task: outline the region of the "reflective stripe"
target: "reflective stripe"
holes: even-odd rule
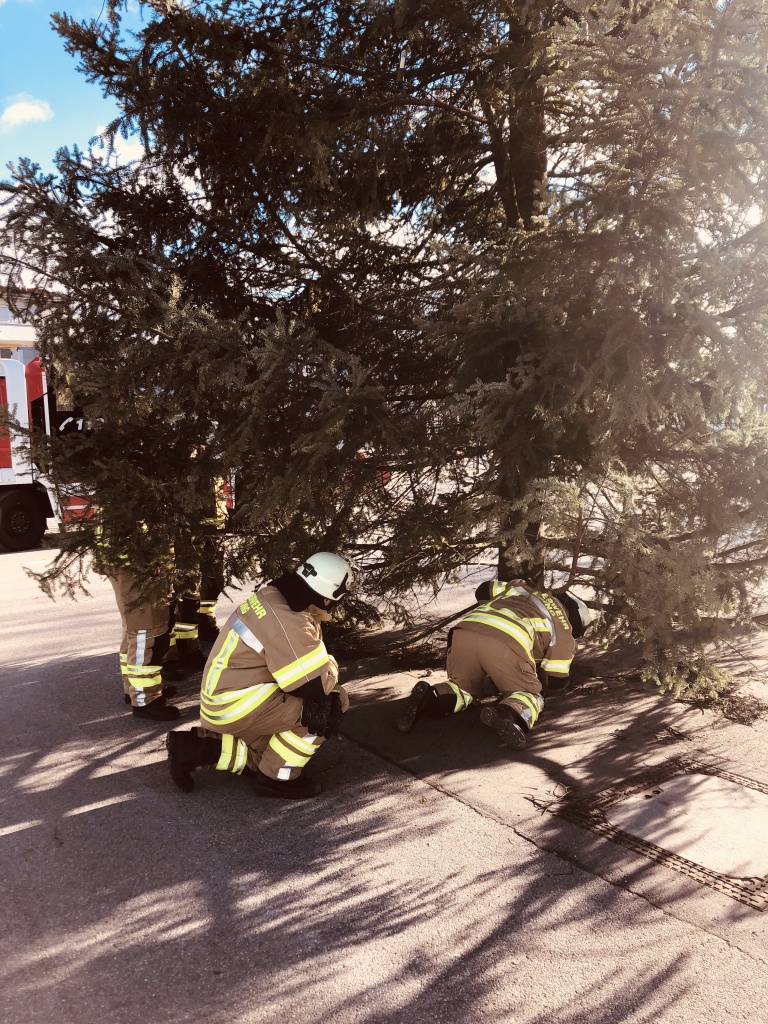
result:
[[[120,664],[120,670],[123,675],[127,674],[127,654],[119,654]]]
[[[154,687],[162,687],[162,677],[155,667],[152,675],[136,676],[129,672],[127,674],[128,681],[131,687],[137,690],[151,689]]]
[[[159,673],[160,669],[159,665],[134,665],[126,664],[126,674],[138,677],[145,677],[154,675]]]
[[[285,688],[305,676],[310,678],[329,661],[327,652],[322,642],[317,648],[293,662],[280,669],[273,670],[273,675],[281,688]]]
[[[143,665],[146,654],[146,644],[147,634],[146,630],[142,630],[137,633],[136,646],[136,656],[135,660],[137,665]]]
[[[176,622],[174,625],[173,630],[178,640],[198,639],[198,627],[196,623]]]
[[[453,713],[457,713],[466,709],[471,704],[473,699],[472,695],[463,690],[456,684],[450,680],[446,680],[446,684],[449,686],[456,696],[456,705]]]
[[[541,710],[543,709],[544,701],[539,695],[521,692],[517,692],[510,694],[505,694],[503,700],[505,701],[513,701],[524,705],[524,710],[519,712],[529,728],[533,728],[537,721]]]
[[[264,646],[258,639],[252,631],[242,619],[235,615],[230,623],[230,627],[247,646],[256,653],[262,653],[264,650]]]
[[[222,673],[227,666],[228,662],[238,643],[238,635],[231,629],[218,654],[212,663],[204,681],[202,689],[202,695],[207,696],[213,695]]]
[[[241,774],[247,762],[248,747],[245,742],[227,733],[221,735],[222,745],[222,750],[220,758],[216,765],[216,769],[229,771],[235,774]],[[232,767],[229,766],[232,761]]]
[[[288,731],[280,734],[282,736],[293,745],[298,748],[298,750],[311,756],[316,752],[317,747],[310,741],[310,737],[299,737],[294,731]]]
[[[513,622],[500,610],[488,610],[473,612],[463,617],[459,622],[478,622],[496,628],[512,637],[521,645],[532,662],[533,639],[531,634],[525,629],[524,625],[517,621],[517,616]]]
[[[217,604],[217,600],[212,600],[210,601],[200,601],[199,606],[199,612],[202,614],[210,614],[214,612]]]
[[[528,592],[509,583],[501,581],[493,581],[490,590],[492,597],[496,598],[501,595],[517,596],[528,597]]]
[[[294,767],[304,767],[308,762],[311,755],[305,757],[291,750],[281,742],[279,736],[273,736],[270,740],[269,747],[277,753],[285,762],[287,766]]]
[[[260,684],[246,690],[230,691],[211,697],[201,694],[200,717],[212,724],[221,725],[233,722],[247,715],[264,703],[272,694],[278,691],[277,684]],[[221,710],[215,710],[206,706],[207,702],[214,701],[224,703],[225,697],[229,704]]]
[[[550,633],[548,622],[542,618],[537,618],[529,617],[527,620],[536,632],[545,632]]]
[[[572,659],[564,660],[543,659],[540,664],[542,669],[548,673],[562,675],[568,675],[570,668]]]
[[[530,596],[531,603],[532,602],[542,614],[543,617],[548,624],[550,636],[550,647],[556,643],[556,633],[553,620],[545,604],[536,596],[532,594]]]

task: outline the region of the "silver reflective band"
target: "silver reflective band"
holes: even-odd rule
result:
[[[235,614],[232,621],[231,628],[247,646],[257,653],[263,652],[264,646],[246,624]]]

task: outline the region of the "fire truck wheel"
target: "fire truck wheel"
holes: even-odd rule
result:
[[[37,546],[45,533],[46,521],[39,503],[34,495],[20,490],[14,490],[0,497],[0,545],[10,551],[21,551]]]

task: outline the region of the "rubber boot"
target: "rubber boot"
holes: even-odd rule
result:
[[[198,639],[177,639],[176,644],[179,664],[182,670],[185,669],[191,671],[201,671],[205,666],[207,659],[200,646]]]
[[[140,718],[158,722],[165,722],[174,720],[179,718],[181,714],[179,708],[173,705],[166,704],[165,697],[161,696],[143,706],[133,706],[131,709],[133,716]]]
[[[199,767],[215,765],[218,761],[221,754],[221,740],[210,737],[200,737],[195,728],[188,731],[172,731],[167,734],[166,743],[168,754],[168,764],[171,778],[178,787],[186,792],[191,792],[194,788],[194,782],[191,773]]]
[[[407,699],[397,722],[397,728],[402,732],[409,732],[418,719],[425,717],[436,719],[446,717],[455,711],[456,699],[453,694],[437,694],[431,684],[422,679],[416,683]]]
[[[272,779],[258,769],[251,779],[251,785],[255,794],[264,797],[292,799],[304,799],[316,796],[323,791],[320,783],[303,774],[291,780],[284,781]]]
[[[527,726],[523,719],[513,708],[503,704],[493,704],[482,708],[480,715],[481,722],[493,728],[505,746],[514,749],[524,749],[527,742]]]

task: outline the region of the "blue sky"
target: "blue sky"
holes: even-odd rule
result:
[[[56,11],[66,12],[81,21],[98,18],[103,9],[101,0],[0,0],[0,178],[8,179],[7,163],[23,156],[31,158],[46,171],[53,170],[52,160],[58,147],[76,145],[87,149],[88,140],[116,114],[115,102],[103,96],[98,85],[88,83],[83,75],[77,71],[77,60],[65,51],[61,37],[56,34],[50,24],[51,14]],[[135,16],[132,23],[139,26],[140,20]]]

